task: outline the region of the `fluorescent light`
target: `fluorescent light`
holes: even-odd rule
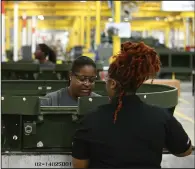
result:
[[[129,18],[124,18],[124,21],[127,21],[125,22],[129,21]]]
[[[44,20],[44,16],[43,15],[39,15],[38,18],[38,19],[43,20]]]
[[[82,2],[87,2],[85,1],[79,1]]]
[[[108,18],[108,21],[111,22],[114,20],[112,18]]]
[[[156,21],[159,21],[161,19],[158,17],[156,17]]]

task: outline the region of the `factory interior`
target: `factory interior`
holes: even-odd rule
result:
[[[148,95],[154,96],[148,102],[169,108],[173,108],[173,115],[182,125],[191,140],[192,145],[195,145],[194,135],[195,75],[195,2],[191,1],[80,1],[9,1],[3,0],[1,4],[2,35],[1,42],[1,153],[2,158],[1,163],[1,168],[51,168],[52,166],[41,165],[35,166],[38,161],[44,163],[48,161],[53,162],[58,162],[62,161],[67,163],[66,167],[59,166],[55,168],[69,168],[72,158],[69,152],[69,143],[70,135],[73,130],[72,126],[67,126],[67,120],[72,119],[59,112],[75,112],[67,108],[52,107],[44,108],[39,105],[37,98],[44,96],[48,93],[58,90],[63,87],[68,85],[69,75],[73,61],[81,56],[86,56],[92,59],[96,63],[97,69],[97,80],[94,91],[103,96],[107,96],[104,82],[108,74],[109,65],[114,62],[112,56],[118,53],[121,49],[121,44],[127,41],[138,43],[143,42],[157,52],[161,62],[161,67],[154,80],[149,79],[144,82],[146,89],[142,94],[140,91],[140,97]],[[194,168],[194,146],[192,154],[186,157],[177,157],[169,153],[164,153],[162,157],[161,168]],[[40,52],[47,54],[45,56],[51,63],[42,68],[40,59]],[[82,106],[86,111],[89,103]],[[68,127],[65,134],[62,126]],[[61,118],[66,118],[64,124]],[[77,107],[80,111],[81,104]],[[55,59],[51,57],[55,54]],[[53,137],[57,139],[50,139]]]

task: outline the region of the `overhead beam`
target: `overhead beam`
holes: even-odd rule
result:
[[[67,2],[69,1],[63,2],[54,2],[56,1],[48,2],[36,2],[30,1],[32,2],[19,2],[19,16],[23,16],[22,15],[24,11],[27,13],[27,16],[43,15],[46,16],[75,16],[86,15],[95,16],[95,11],[96,7],[95,5],[95,1],[90,1],[85,3],[77,2]],[[160,11],[160,2],[139,2],[138,5],[139,12],[133,12],[132,15],[134,17],[166,17],[172,15],[176,15],[181,13],[181,17],[189,17],[194,18],[194,12],[170,12]],[[107,3],[102,1],[101,4],[101,8],[102,14],[100,15],[104,16],[111,17],[111,12],[109,8]],[[11,10],[13,13],[13,9],[14,3],[8,0],[5,4],[5,9],[7,10]],[[90,12],[86,11],[90,8]]]
[[[184,18],[195,18],[195,13],[193,12],[181,12],[180,16]]]
[[[59,10],[82,10],[80,9],[87,10],[89,6],[90,10],[94,10],[96,9],[95,2],[91,1],[85,3],[75,2],[67,2],[69,1],[62,2],[64,1],[60,2],[59,1],[57,2],[54,1],[50,2],[33,2],[34,1],[30,2],[22,3],[20,1],[19,6],[19,10],[54,10],[52,9]],[[13,5],[14,6],[12,2],[7,2],[5,6],[6,9],[13,9]],[[107,3],[102,3],[101,6],[102,10],[108,10],[109,8]]]
[[[95,11],[87,12],[87,10],[57,10],[59,11],[53,10],[26,10],[25,12],[27,16],[34,16],[38,15],[49,16],[96,16],[96,12]],[[106,10],[101,12],[101,16],[105,16],[110,17],[112,16],[110,10]],[[19,14],[20,18],[22,16],[24,12],[23,10],[19,10]],[[14,11],[12,10],[11,10],[12,12]]]
[[[25,12],[27,16],[34,16],[38,15],[49,16],[89,16],[94,17],[96,16],[96,12],[95,11],[91,11],[89,12],[86,10],[54,10],[55,8],[52,10],[45,10],[47,9],[41,10],[26,10]],[[138,11],[140,12],[136,12],[132,13],[132,17],[166,17],[174,15],[173,14],[177,15],[181,14],[176,12],[175,13],[169,12],[165,12],[147,11]],[[111,10],[102,10],[101,12],[101,16],[104,17],[112,17],[112,15]],[[23,16],[24,10],[19,10],[19,15],[21,18],[22,14]],[[12,10],[11,10],[12,12],[14,11]]]
[[[140,31],[141,30],[149,30],[153,29],[158,30],[162,30],[166,28],[166,27],[170,25],[170,24],[169,22],[157,21],[159,22],[152,21],[154,22],[150,21],[146,22],[147,21],[135,21],[131,23],[131,29],[134,30]],[[69,22],[59,21],[61,20],[57,20],[53,23],[42,21],[38,22],[38,26],[37,24],[38,29],[49,29],[49,30],[53,29],[60,30],[64,30],[70,28],[72,28],[73,25],[68,23]],[[182,22],[176,21],[178,22],[175,22],[171,23],[174,27],[178,27],[182,28],[183,26]],[[106,22],[101,21],[101,30],[104,30]],[[91,21],[91,26],[92,28],[95,27],[95,21]],[[87,27],[87,25],[85,25],[85,30]]]
[[[134,12],[130,15],[133,17],[166,17],[170,16],[174,14],[174,15],[178,15],[181,13],[179,12],[173,12],[175,13],[171,12],[164,12],[160,11],[162,12],[158,11],[141,11],[137,12]]]
[[[37,24],[54,25],[52,24],[61,25],[67,25],[71,26],[72,22],[65,19],[63,20],[37,20]],[[140,26],[147,25],[160,25],[168,23],[163,20],[161,21],[152,20],[154,21],[149,20],[151,21],[139,20],[135,20],[131,22],[132,25],[136,25]],[[94,20],[89,22],[91,23],[91,26],[95,26],[96,25],[96,21]],[[108,22],[105,20],[101,20],[100,24],[102,25],[106,25],[104,24]],[[171,23],[177,24],[181,24],[184,22],[180,21],[176,21]]]
[[[144,27],[139,25],[140,26],[136,25],[131,25],[131,31],[137,31],[152,30],[163,30],[167,27],[169,26],[168,23],[163,24],[165,25],[145,25]],[[42,24],[40,25],[38,25],[37,28],[39,30],[71,30],[72,26],[64,25],[65,26],[59,25],[51,25],[47,26]],[[101,31],[103,31],[105,27],[102,24],[101,29]],[[179,30],[183,30],[183,26],[178,27],[181,29]]]
[[[141,2],[137,4],[139,4],[138,7],[139,10],[154,11],[160,11],[161,9],[161,2],[147,2],[139,1]]]

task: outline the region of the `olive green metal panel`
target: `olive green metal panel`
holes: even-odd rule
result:
[[[27,96],[31,95],[38,96],[45,95],[46,91],[45,85],[45,81],[39,81],[31,80],[33,81],[23,80],[2,80],[1,83],[2,89],[1,91],[3,95],[8,95],[23,96]]]
[[[165,108],[171,108],[176,106],[178,101],[178,96],[177,89],[173,87],[165,86],[167,85],[147,84],[143,84],[138,91],[137,94],[143,101],[149,104],[159,106]],[[20,113],[20,110],[22,114],[27,114],[31,113],[33,115],[34,113],[35,115],[37,110],[35,109],[37,105],[37,101],[35,100],[39,98],[38,97],[22,96],[21,97],[17,96],[13,96],[5,95],[2,100],[3,104],[2,102],[3,113],[8,113],[12,112],[12,114],[15,114],[13,110],[17,110],[17,113]],[[99,105],[104,103],[108,103],[106,99],[102,97],[96,97],[98,98],[92,97],[83,97],[79,99],[79,106],[85,106],[81,109],[88,110],[90,107],[91,104],[93,109],[94,105],[92,104]],[[15,109],[14,106],[20,105],[21,102],[21,106]],[[28,111],[29,107],[27,106],[31,106],[31,110]],[[10,103],[14,104],[13,105],[13,106],[9,106]],[[32,111],[34,110],[35,112]]]
[[[5,95],[25,96],[44,96],[46,93],[58,90],[67,86],[68,86],[68,81],[54,80],[46,80],[48,81],[42,80],[2,80],[2,93]]]
[[[2,70],[20,71],[33,71],[37,72],[41,69],[39,69],[39,64],[32,63],[28,63],[14,62],[6,62],[2,63]],[[72,63],[65,63],[61,64],[57,64],[55,70],[57,72],[63,72],[70,71],[71,69]],[[96,63],[96,66],[98,71],[103,70],[103,67],[101,63]]]
[[[22,151],[45,151],[56,152],[54,151],[63,152],[70,152],[72,145],[72,138],[77,127],[78,123],[83,115],[90,111],[90,109],[94,109],[100,105],[104,104],[109,103],[108,97],[84,97],[80,98],[78,106],[64,107],[39,107],[39,97],[29,97],[9,96],[5,96],[2,100],[2,114],[22,114]],[[157,105],[164,108],[171,108],[172,112],[177,104],[177,91],[175,88],[163,85],[158,85],[144,84],[139,90],[138,94],[141,99],[149,104]]]
[[[143,102],[144,102],[151,105],[158,106],[164,108],[171,109],[175,107],[177,105],[178,101],[178,92],[176,88],[164,85],[152,84],[143,84],[138,91],[137,94]],[[104,96],[105,97],[83,97],[79,98],[78,109],[78,113],[81,115],[83,115],[93,109],[100,105],[109,103],[109,101],[108,97]]]
[[[162,64],[161,73],[172,73],[172,72],[180,74],[181,73],[186,74],[191,73],[192,70],[194,66],[193,61],[195,56],[193,52],[187,52],[169,51],[165,52],[161,51],[159,53],[160,59]]]
[[[36,148],[36,144],[38,144],[38,140],[42,140],[43,145],[46,147],[54,147],[54,149],[60,148],[59,152],[60,151],[70,151],[72,146],[71,141],[77,126],[77,122],[79,122],[81,117],[85,115],[99,106],[105,104],[109,103],[109,99],[107,96],[99,97],[91,97],[81,97],[78,102],[78,106],[70,107],[41,107],[41,111],[40,114],[42,115],[43,123],[39,125],[40,129],[36,127],[36,137],[31,136],[24,136],[24,143],[26,143],[25,148]],[[174,109],[177,104],[177,89],[164,85],[160,85],[144,84],[139,91],[143,93],[136,93],[143,101],[149,104],[158,106],[164,108],[168,110],[173,114]],[[51,131],[54,133],[60,132],[60,134],[55,134],[55,138],[50,140],[51,134],[49,133],[44,133],[44,131]],[[168,97],[170,99],[164,99]],[[50,148],[48,151],[52,151]],[[63,126],[60,128],[59,126]],[[52,136],[53,138],[53,133]]]
[[[9,95],[3,96],[2,94],[1,99],[2,114],[9,114],[28,115],[37,115],[39,112],[40,106],[39,102],[39,98],[35,96],[7,96]]]
[[[46,70],[39,72],[37,77],[36,80],[58,80],[58,78],[56,72],[51,70]]]
[[[102,63],[97,62],[96,64],[96,68],[98,71],[102,71],[103,70],[103,66]]]
[[[41,109],[38,116],[23,116],[23,122],[24,126],[23,131],[23,151],[38,151],[65,152],[71,152],[72,142],[73,136],[75,131],[78,126],[78,122],[79,118],[77,114],[77,106],[63,107],[49,107],[45,106],[47,107],[41,107]]]
[[[56,91],[62,88],[64,88],[68,86],[68,81],[66,80],[57,80],[59,81],[51,80],[47,80],[46,82],[45,80],[45,85],[47,92],[54,91]]]
[[[100,81],[96,81],[93,91],[102,96],[106,96],[107,94],[105,83],[106,82],[102,81],[98,80]]]
[[[3,80],[8,80],[12,79],[13,80],[17,79],[32,80],[68,80],[68,76],[69,72],[71,69],[72,63],[64,63],[59,65],[57,64],[54,70],[40,70],[40,66],[39,64],[31,63],[12,62],[5,62],[7,63],[2,63],[2,74]],[[96,64],[98,72],[102,70],[103,68],[101,64],[99,63]],[[17,72],[17,76],[16,74]]]
[[[40,115],[44,115],[57,114],[61,115],[62,114],[68,115],[69,114],[73,115],[77,115],[78,106],[41,106],[40,111]]]
[[[176,88],[169,86],[165,85],[153,84],[143,84],[138,91],[137,94],[140,98],[143,101],[149,104],[162,107],[163,108],[171,108],[176,106],[178,102],[178,91]]]
[[[150,93],[163,92],[168,91],[175,90],[175,88],[167,85],[158,84],[154,84],[148,83],[146,84],[142,84],[137,91],[138,94],[146,93]]]
[[[109,97],[105,96],[101,97],[91,97],[85,96],[87,97],[83,97],[79,98],[78,103],[78,114],[81,115],[85,115],[85,114],[90,112],[91,110],[95,110],[98,106],[106,104],[110,103],[109,102]]]
[[[42,96],[50,92],[55,91],[68,86],[68,81],[54,81],[50,80],[52,81],[2,81],[2,93],[5,95],[25,95],[23,96],[33,95]],[[177,97],[178,99],[177,89],[174,88],[169,86],[164,85],[150,84],[144,84],[138,89],[137,93],[143,101],[144,101],[150,104],[161,105],[159,106],[166,107],[171,107],[177,104]],[[103,96],[107,96],[106,88],[105,86],[105,82],[103,81],[96,81],[95,87],[94,87],[93,91]],[[168,98],[166,99],[163,98]]]
[[[36,121],[35,118],[32,122],[32,118],[28,119],[27,117],[23,117],[23,120],[24,126],[31,126],[32,128],[31,132],[25,130],[25,127],[23,130],[23,151],[44,151],[44,150],[56,152],[63,151],[67,152],[71,152],[72,142],[73,136],[78,124],[73,121],[72,115],[68,114],[64,114],[60,115],[59,114],[55,115],[55,111],[54,114],[49,114],[43,116],[44,120],[41,122]]]
[[[56,67],[55,71],[58,72],[64,72],[68,71],[68,73],[71,69],[72,64],[70,63],[65,63],[63,64],[57,64]]]
[[[6,95],[28,96],[32,95],[37,96],[42,96],[46,94],[47,93],[61,89],[66,87],[69,85],[69,81],[65,80],[2,80],[2,93]],[[97,81],[93,90],[95,92],[101,95],[107,95],[106,89],[105,86],[105,82],[101,81]]]
[[[25,71],[29,72],[30,71],[35,72],[39,72],[39,64],[31,63],[25,63],[9,62],[5,62],[3,63],[2,63],[1,67],[2,71],[22,71],[26,72]]]

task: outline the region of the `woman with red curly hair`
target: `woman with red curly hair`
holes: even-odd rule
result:
[[[190,155],[192,151],[191,141],[181,125],[170,113],[159,107],[148,105],[140,100],[136,93],[137,89],[142,85],[144,81],[154,77],[160,68],[160,60],[155,50],[147,46],[143,43],[136,43],[126,42],[121,45],[121,50],[117,55],[113,56],[113,61],[110,66],[108,72],[108,77],[106,81],[106,87],[112,103],[101,106],[95,111],[87,115],[81,123],[81,127],[76,131],[73,142],[72,157],[73,155],[73,168],[139,168],[144,167],[157,168],[161,168],[162,155],[163,149],[165,147],[173,154],[180,157]]]

